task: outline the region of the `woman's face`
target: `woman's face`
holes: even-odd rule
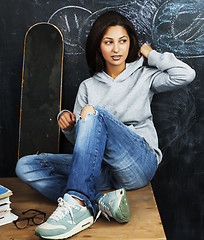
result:
[[[125,62],[129,52],[130,44],[130,39],[128,34],[125,28],[121,26],[117,25],[118,26],[112,26],[108,28],[102,39],[100,46],[101,52],[106,62],[106,68],[110,69],[110,67],[115,67],[117,66],[121,68],[125,69]]]

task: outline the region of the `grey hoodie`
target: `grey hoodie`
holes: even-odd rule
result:
[[[76,115],[76,119],[78,120],[80,112],[85,105],[99,105],[106,108],[133,131],[145,139],[154,150],[157,156],[158,163],[160,163],[163,155],[158,147],[158,137],[153,123],[153,119],[150,106],[154,93],[172,90],[188,84],[195,78],[195,71],[186,64],[179,60],[171,53],[159,53],[154,50],[149,53],[148,62],[148,66],[144,66],[144,57],[142,57],[136,61],[128,64],[126,64],[126,69],[114,79],[104,72],[97,73],[92,77],[84,81],[80,85],[76,99],[73,113]],[[74,144],[75,129],[74,129],[68,133],[63,131],[66,137]]]

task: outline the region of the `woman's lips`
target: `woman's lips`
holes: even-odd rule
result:
[[[120,60],[122,56],[120,55],[113,55],[115,56],[111,56],[114,61],[116,61]]]

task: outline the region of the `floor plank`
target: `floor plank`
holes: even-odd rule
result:
[[[109,222],[102,217],[90,228],[72,237],[72,239],[81,240],[89,239],[100,240],[105,239],[116,240],[165,240],[166,238],[152,190],[150,183],[149,185],[141,189],[127,192],[131,210],[131,221],[126,224],[120,224],[114,221]],[[22,211],[32,208],[44,211],[49,216],[56,208],[56,204],[47,199],[37,192],[26,185],[16,178],[0,178],[0,184],[5,186],[13,191],[13,196],[11,196],[11,202],[12,212],[20,217]],[[0,240],[39,240],[39,238],[34,235],[35,227],[34,225],[22,230],[18,230],[13,223],[11,223],[0,227]]]

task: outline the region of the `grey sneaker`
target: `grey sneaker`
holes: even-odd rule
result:
[[[126,191],[124,188],[114,191],[110,192],[101,197],[98,202],[99,212],[96,218],[97,219],[101,213],[109,220],[110,220],[109,217],[110,217],[114,218],[117,222],[122,223],[129,222],[130,220],[130,212],[129,203],[127,198]]]
[[[68,194],[66,192],[63,199],[61,198],[58,199],[58,207],[48,219],[46,222],[38,226],[35,231],[35,234],[40,237],[46,239],[64,239],[70,237],[79,232],[83,230],[84,230],[92,225],[94,220],[92,215],[88,209],[89,208],[81,206],[75,199],[74,199]]]

